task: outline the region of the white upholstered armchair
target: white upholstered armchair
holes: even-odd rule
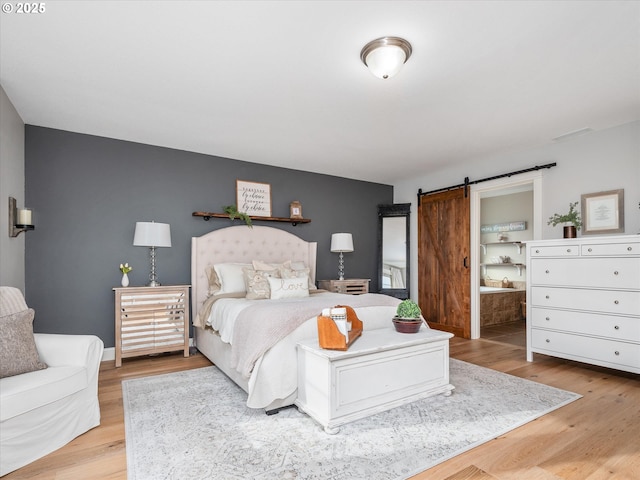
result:
[[[34,310],[28,308],[19,289],[11,287],[0,287],[0,477],[52,452],[100,423],[100,412],[98,400],[98,372],[104,346],[98,337],[90,335],[33,334]]]

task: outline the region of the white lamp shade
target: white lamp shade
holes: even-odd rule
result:
[[[382,79],[390,78],[394,76],[399,72],[406,60],[406,55],[402,48],[394,45],[386,45],[373,50],[366,56],[365,61],[366,65],[375,76]]]
[[[353,252],[354,250],[352,235],[351,233],[333,233],[331,239],[331,252]]]
[[[171,241],[170,225],[165,223],[145,222],[136,222],[136,226],[133,243],[134,246],[161,247],[172,247]]]

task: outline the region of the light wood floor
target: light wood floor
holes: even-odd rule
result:
[[[471,341],[455,338],[451,342],[451,357],[582,394],[583,398],[506,434],[415,476],[413,480],[550,480],[554,479],[581,480],[612,479],[635,480],[640,478],[640,376],[538,355],[533,363],[526,362],[524,349],[520,346],[484,339]],[[126,480],[126,459],[121,380],[208,366],[209,362],[199,354],[186,358],[176,354],[157,357],[125,360],[121,368],[115,369],[112,362],[104,362],[100,372],[99,393],[102,417],[100,426],[86,433],[54,453],[4,477],[3,480],[30,479],[117,479]]]
[[[516,320],[516,321],[500,324],[481,327],[481,332],[480,336],[484,339],[497,341],[502,343],[506,343],[526,348],[526,322],[523,320]]]

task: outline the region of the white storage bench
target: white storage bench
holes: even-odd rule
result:
[[[417,334],[399,334],[391,327],[383,329],[364,331],[359,339],[346,351],[327,350],[319,347],[317,338],[299,342],[297,346],[298,364],[298,397],[295,403],[301,411],[307,414],[323,426],[327,433],[335,434],[343,424],[427,397],[439,394],[450,395],[454,387],[449,382],[449,340],[453,334],[423,327]]]

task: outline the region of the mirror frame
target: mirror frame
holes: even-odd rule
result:
[[[411,203],[402,203],[404,204],[378,205],[378,278],[378,292],[387,295],[402,299],[406,299],[410,298],[410,290],[409,286],[410,280],[410,212]],[[405,217],[406,229],[405,237],[406,243],[406,259],[405,288],[401,289],[382,288],[383,262],[383,219],[389,217]]]

